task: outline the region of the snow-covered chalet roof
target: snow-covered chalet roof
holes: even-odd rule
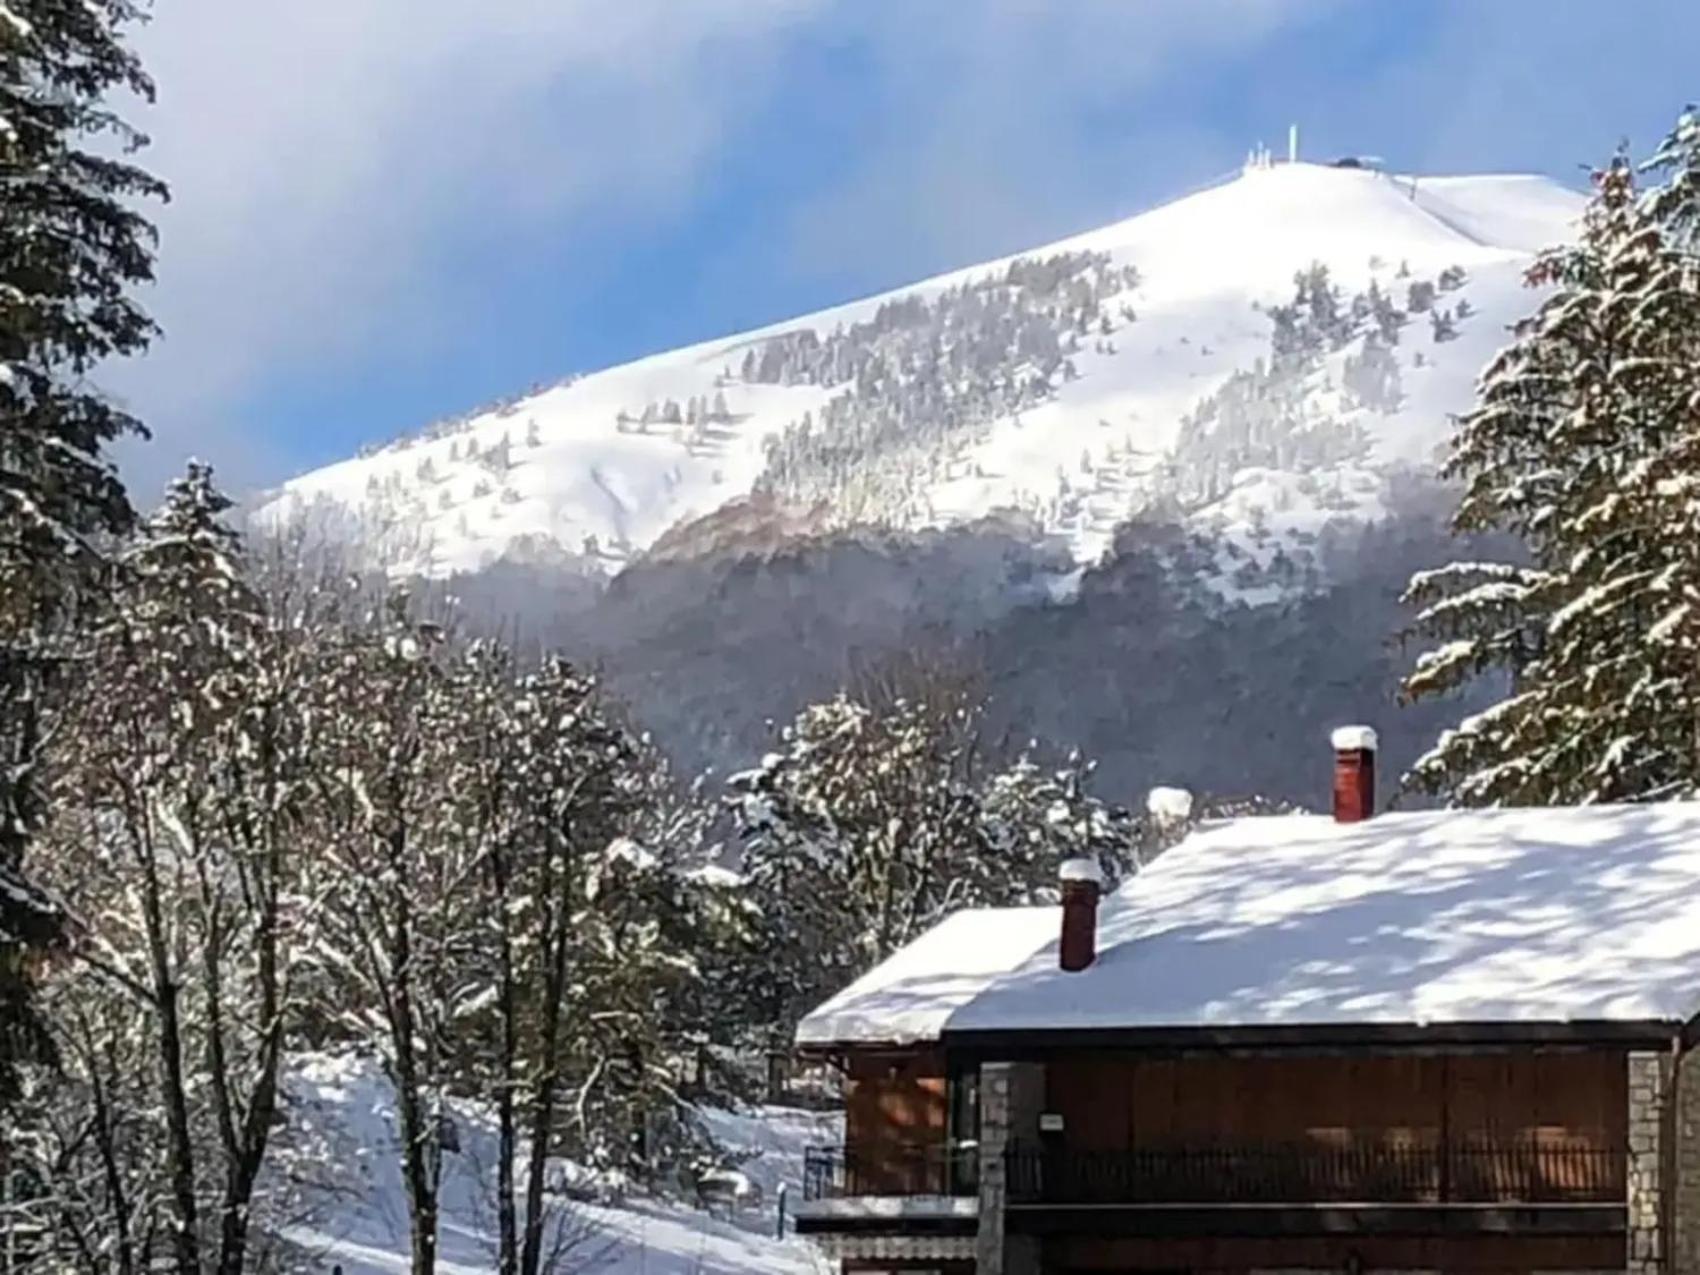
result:
[[[936,1040],[951,1015],[1058,936],[1061,910],[1057,907],[966,909],[952,914],[810,1013],[798,1026],[796,1038],[799,1045],[862,1044],[903,1044]]]
[[[804,1021],[809,1044],[882,1039],[896,1022],[912,1040],[964,1033],[1084,1029],[1686,1021],[1700,1011],[1700,802],[1635,806],[1389,813],[1352,825],[1321,816],[1251,817],[1204,827],[1121,887],[1100,908],[1097,960],[1087,970],[1067,974],[1056,966],[1057,911],[1032,909],[953,916]]]

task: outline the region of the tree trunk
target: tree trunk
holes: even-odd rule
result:
[[[118,1275],[131,1275],[137,1269],[131,1222],[132,1209],[119,1161],[113,1117],[103,1081],[104,1062],[85,1023],[80,1026],[91,1084],[90,1088],[95,1118],[93,1133],[99,1153],[103,1180],[109,1201],[116,1249]]]
[[[514,1167],[518,1149],[514,1098],[521,1064],[518,1047],[518,1004],[508,903],[507,865],[500,849],[490,859],[500,925],[499,973],[500,979],[501,1042],[500,1087],[497,1097],[499,1141],[497,1199],[500,1275],[514,1275],[519,1263]],[[532,1160],[538,1163],[537,1149],[534,1144]]]
[[[542,1258],[544,1221],[543,1191],[557,1083],[559,1029],[563,1008],[567,970],[569,908],[561,899],[548,911],[546,939],[551,947],[542,1008],[543,1019],[536,1074],[532,1086],[531,1102],[530,1157],[527,1170],[524,1247],[520,1275],[539,1275]]]
[[[436,1134],[424,1105],[412,1042],[413,1018],[410,992],[398,989],[391,994],[392,1029],[396,1046],[395,1084],[403,1154],[403,1178],[408,1200],[411,1232],[411,1270],[414,1275],[434,1275],[437,1238],[437,1196],[435,1178],[431,1168],[431,1147]],[[405,939],[397,946],[404,952],[407,946]]]
[[[438,1210],[436,1183],[431,1154],[437,1131],[424,1107],[415,1043],[416,1019],[413,992],[413,915],[408,897],[404,846],[406,833],[398,828],[388,839],[394,910],[389,938],[392,985],[387,992],[388,1016],[395,1056],[395,1084],[403,1147],[403,1177],[409,1203],[412,1275],[435,1275]]]
[[[278,956],[279,903],[278,898],[281,855],[274,836],[269,838],[265,903],[257,936],[260,1023],[264,1023],[259,1068],[243,1122],[227,1152],[226,1181],[222,1220],[218,1275],[244,1275],[253,1195],[264,1160],[275,1114],[283,1035]]]
[[[166,941],[157,870],[151,845],[140,848],[143,861],[143,903],[155,1000],[159,1014],[159,1059],[168,1135],[167,1155],[172,1198],[177,1218],[172,1241],[178,1275],[200,1275],[198,1216],[193,1148],[184,1075],[179,994]]]

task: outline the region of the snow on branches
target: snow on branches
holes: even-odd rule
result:
[[[1154,838],[1144,821],[1090,792],[1091,763],[1072,753],[1055,766],[1025,754],[1003,769],[989,766],[982,753],[979,705],[965,693],[851,697],[848,693],[807,707],[781,732],[778,750],[730,781],[729,805],[742,837],[745,870],[769,937],[773,1014],[787,1023],[958,907],[1054,901],[1058,866],[1068,858],[1095,857],[1112,880],[1135,869]]]
[[[1403,690],[1410,699],[1450,692],[1486,675],[1506,688],[1498,704],[1448,730],[1415,765],[1407,781],[1463,804],[1526,804],[1633,799],[1693,793],[1700,784],[1700,509],[1692,476],[1700,462],[1700,266],[1694,229],[1700,222],[1700,135],[1691,109],[1647,166],[1660,180],[1637,197],[1633,167],[1621,155],[1598,174],[1578,244],[1543,253],[1528,276],[1546,295],[1482,375],[1476,408],[1460,418],[1446,472],[1465,483],[1453,527],[1463,533],[1509,533],[1522,543],[1523,563],[1462,563],[1413,578],[1406,599],[1422,608],[1412,628],[1439,644],[1421,655]]]
[[[488,1105],[500,1127],[489,1192],[506,1270],[538,1275],[572,1225],[543,1182],[550,1158],[566,1155],[640,1179],[665,1173],[695,1136],[679,1081],[717,1016],[702,989],[728,903],[691,871],[701,866],[702,805],[676,789],[658,756],[608,709],[593,678],[559,657],[523,662],[499,642],[469,641],[384,585],[286,564],[261,571],[222,517],[228,506],[205,467],[193,465],[115,559],[111,592],[77,651],[78,677],[45,756],[50,814],[42,830],[46,882],[66,904],[67,951],[47,971],[42,1004],[59,1068],[38,1073],[21,1115],[36,1178],[52,1189],[29,1206],[46,1229],[124,1269],[241,1272],[328,1191],[289,1107],[288,1058],[302,1050],[353,1051],[382,1065],[396,1097],[397,1157],[418,1270],[435,1263],[443,1157],[454,1153],[450,1098]]]

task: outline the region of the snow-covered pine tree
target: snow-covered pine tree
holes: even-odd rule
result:
[[[1440,644],[1422,655],[1403,689],[1410,698],[1446,693],[1485,675],[1510,683],[1500,702],[1449,731],[1416,763],[1407,781],[1463,804],[1534,804],[1654,797],[1693,791],[1700,774],[1700,676],[1692,615],[1700,584],[1691,498],[1696,364],[1700,362],[1700,302],[1693,259],[1671,248],[1655,191],[1637,202],[1630,164],[1621,155],[1599,175],[1578,244],[1542,254],[1529,280],[1552,291],[1483,374],[1477,407],[1460,419],[1447,471],[1466,483],[1453,525],[1459,533],[1510,532],[1527,550],[1524,562],[1464,562],[1414,577],[1407,598],[1423,607],[1414,628]]]
[[[1686,796],[1700,787],[1700,111],[1691,104],[1642,169],[1658,177],[1647,189],[1639,210],[1657,224],[1663,239],[1653,273],[1637,302],[1637,320],[1648,333],[1648,349],[1624,373],[1657,414],[1654,454],[1644,466],[1628,474],[1617,524],[1635,521],[1656,529],[1653,544],[1663,555],[1638,612],[1651,620],[1645,640],[1666,682],[1645,687],[1642,693],[1657,706],[1655,746],[1668,757],[1667,766],[1684,771],[1680,789]]]
[[[1662,226],[1673,248],[1688,253],[1700,251],[1700,106],[1690,104],[1681,114],[1673,129],[1661,142],[1651,157],[1641,165],[1643,171],[1659,174],[1660,180],[1645,191],[1642,200],[1644,211]]]
[[[151,99],[153,87],[120,32],[142,12],[129,0],[10,0],[0,20],[0,170],[7,197],[0,204],[0,424],[5,452],[0,468],[0,512],[12,533],[4,537],[9,568],[20,550],[61,555],[93,533],[122,531],[131,514],[122,485],[101,451],[118,437],[142,431],[139,422],[89,386],[84,377],[99,361],[143,350],[156,329],[126,289],[152,279],[154,233],[136,201],[164,196],[164,186],[96,139],[113,138],[119,150],[132,150],[143,142],[106,104],[110,93],[126,90]]]
[[[1152,847],[1144,822],[1124,808],[1103,801],[1089,789],[1095,764],[1072,751],[1058,764],[1046,767],[1030,752],[986,780],[980,800],[980,818],[986,841],[1000,869],[1014,880],[1024,882],[1035,899],[1054,886],[1057,867],[1066,860],[1084,858],[1097,861],[1107,881],[1115,881],[1137,870]]]
[[[0,305],[0,764],[0,1106],[10,1092],[11,1064],[40,1039],[26,1015],[25,947],[49,939],[58,921],[53,907],[22,876],[24,849],[41,809],[31,789],[49,655],[42,648],[44,624],[62,619],[71,569],[88,563],[89,536],[125,529],[131,517],[124,489],[101,450],[119,436],[140,431],[140,424],[90,387],[84,376],[97,362],[143,349],[155,329],[126,289],[151,278],[153,233],[136,201],[164,195],[164,187],[130,163],[95,149],[103,136],[130,150],[141,140],[105,104],[114,89],[151,97],[152,86],[120,33],[140,12],[130,0],[11,0],[0,12]]]

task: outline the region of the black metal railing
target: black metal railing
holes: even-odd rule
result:
[[[1583,1140],[1474,1139],[1443,1144],[1391,1144],[1369,1141],[1145,1147],[1104,1152],[1018,1144],[1005,1154],[1010,1200],[1052,1203],[1178,1203],[1269,1204],[1300,1203],[1613,1203],[1626,1198],[1626,1150]]]
[[[862,1196],[960,1196],[978,1193],[978,1148],[972,1143],[920,1145],[881,1145],[862,1148],[818,1147],[805,1150],[804,1191],[806,1201]]]

